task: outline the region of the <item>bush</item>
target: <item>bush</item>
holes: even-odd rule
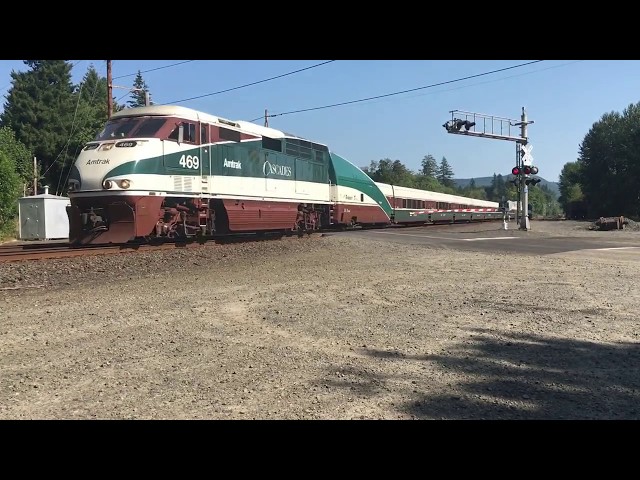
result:
[[[17,174],[15,165],[13,160],[0,151],[0,230],[5,231],[7,228],[12,229],[14,225],[14,220],[18,211],[18,201],[22,184],[20,176]]]

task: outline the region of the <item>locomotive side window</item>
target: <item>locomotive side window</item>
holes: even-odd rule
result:
[[[177,143],[178,139],[179,129],[179,125],[176,125],[175,127],[168,136],[167,139],[176,141]]]
[[[275,139],[264,136],[262,138],[262,147],[265,149],[273,150],[279,152],[283,151],[282,150],[282,141],[279,139]]]
[[[183,127],[183,141],[187,143],[196,143],[196,125],[192,123],[184,122],[180,123],[177,123],[167,138],[167,139],[171,140],[178,141],[179,127],[181,124]]]
[[[196,125],[192,123],[183,123],[184,129],[184,136],[183,138],[185,143],[196,143]]]
[[[209,143],[208,138],[208,129],[209,125],[205,124],[201,124],[200,131],[200,144],[205,144]]]
[[[221,127],[219,127],[219,136],[220,140],[224,140],[236,142],[240,142],[241,140],[241,136],[240,132]]]

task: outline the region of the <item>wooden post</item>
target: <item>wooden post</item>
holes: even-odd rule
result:
[[[108,119],[110,119],[112,115],[113,111],[113,96],[112,91],[113,87],[112,82],[112,65],[111,60],[107,60],[107,97]]]
[[[37,168],[37,160],[35,156],[33,158],[33,169],[34,167],[33,173],[34,177],[33,178],[33,186],[34,192],[33,190],[33,195],[37,195],[37,185],[38,181]]]

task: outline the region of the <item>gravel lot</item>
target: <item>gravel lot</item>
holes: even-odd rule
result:
[[[212,245],[199,249],[111,255],[0,265],[0,419],[640,419],[639,325],[640,286],[638,263],[625,256],[604,261],[567,254],[532,257],[527,278],[514,277],[516,264],[512,256],[397,244],[337,235],[235,245]],[[535,222],[531,235],[602,236],[640,239],[636,228],[612,232],[589,232],[588,224],[573,222]]]

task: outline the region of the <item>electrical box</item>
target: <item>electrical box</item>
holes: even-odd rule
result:
[[[33,196],[23,197],[19,199],[19,240],[36,240],[67,239],[69,235],[69,223],[66,208],[70,203],[69,198],[46,193]]]

